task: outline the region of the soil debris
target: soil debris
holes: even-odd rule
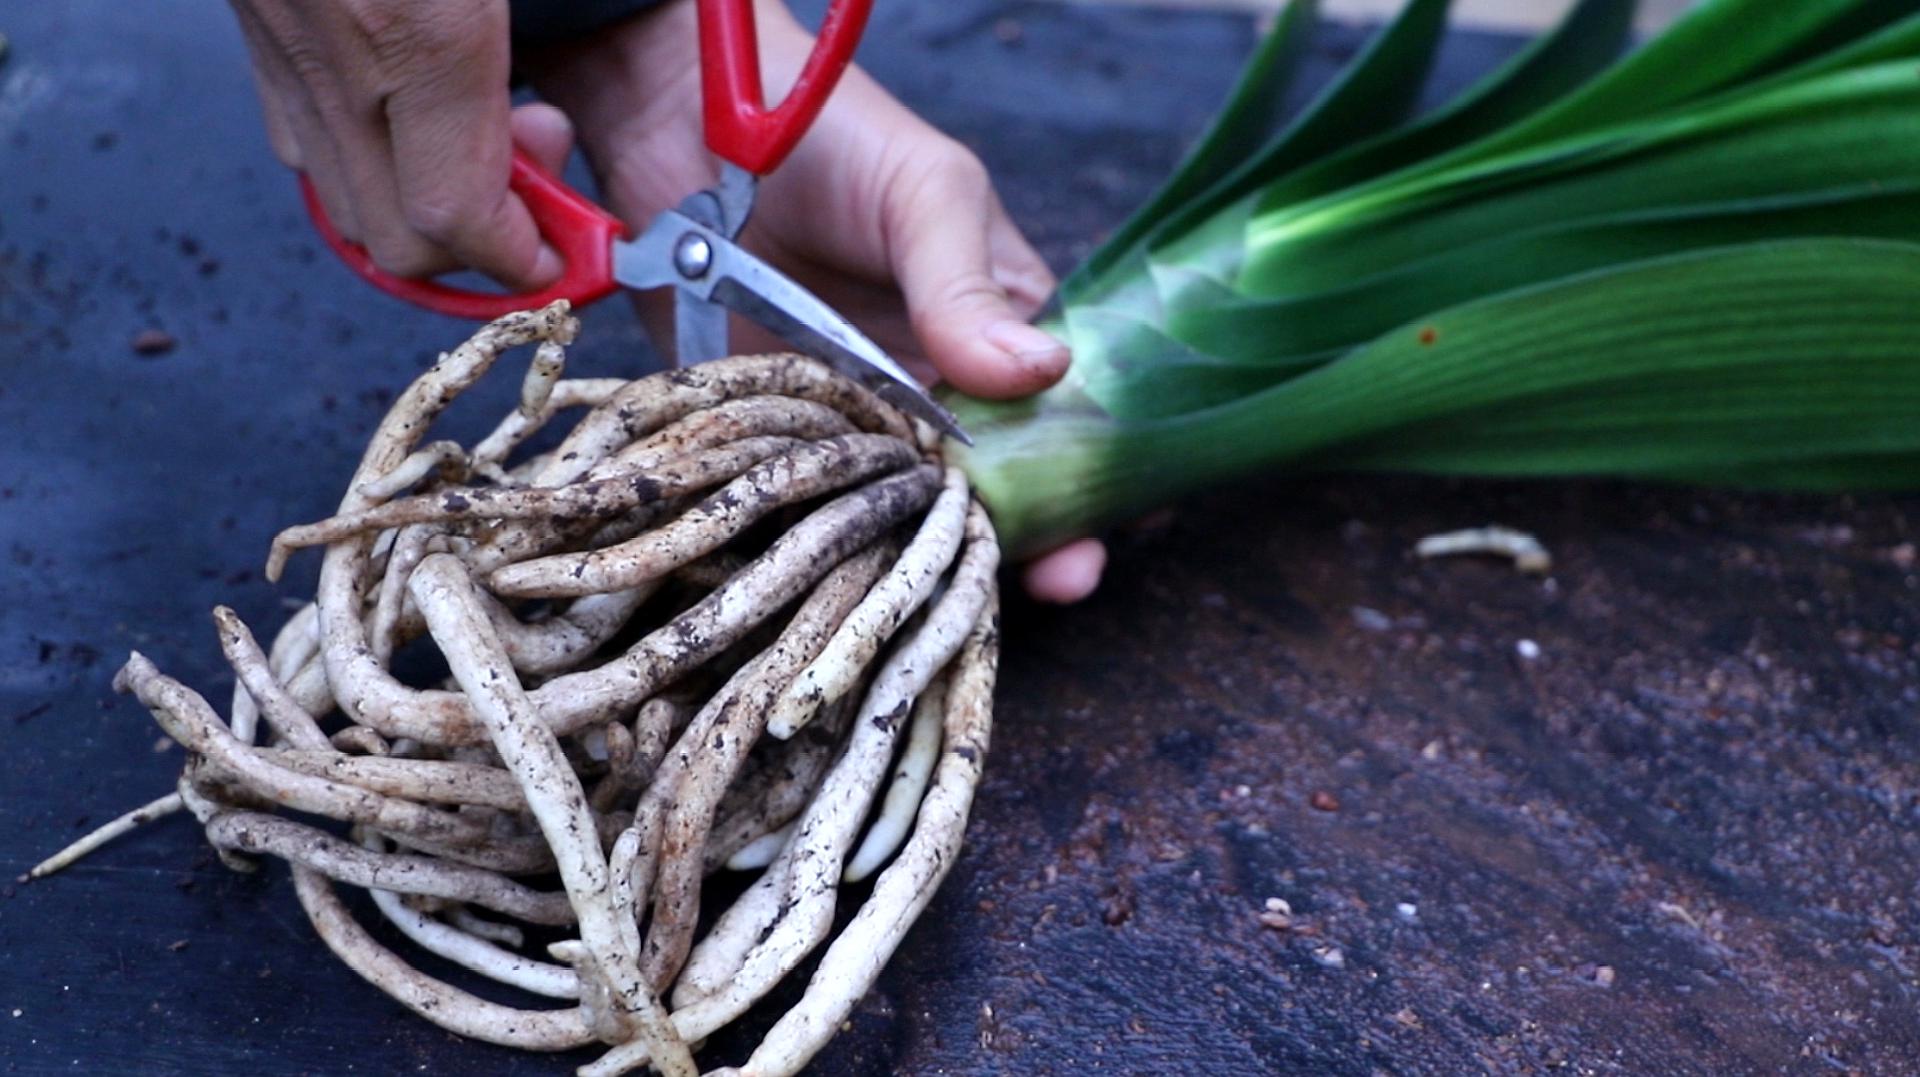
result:
[[[177,345],[177,340],[172,334],[157,328],[148,328],[136,333],[130,341],[130,347],[139,357],[154,358],[173,352]]]

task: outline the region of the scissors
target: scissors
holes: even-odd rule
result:
[[[832,0],[812,52],[788,95],[773,109],[765,105],[752,0],[697,0],[706,145],[723,160],[720,181],[656,215],[636,237],[623,222],[515,149],[509,183],[566,266],[560,280],[538,292],[501,294],[400,277],[378,268],[366,248],[341,236],[327,216],[308,177],[299,177],[306,208],[321,236],[350,269],[384,291],[422,307],[458,317],[485,320],[564,298],[581,307],[621,289],[675,288],[675,344],[679,364],[688,365],[728,355],[728,311],[739,313],[956,439],[972,443],[955,418],[888,354],[821,299],[735,242],[753,209],[759,177],[779,166],[810,127],[850,62],[873,0]]]

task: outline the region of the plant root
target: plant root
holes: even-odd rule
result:
[[[1532,534],[1492,524],[1486,527],[1461,530],[1431,535],[1423,538],[1416,544],[1415,555],[1423,559],[1451,556],[1489,554],[1510,559],[1517,570],[1529,574],[1544,575],[1552,570],[1552,556],[1544,545]]]
[[[173,792],[98,829],[28,874],[46,876],[153,818],[185,810],[229,866],[250,871],[259,856],[289,861],[297,897],[324,943],[362,977],[426,1019],[461,1035],[539,1052],[602,1047],[582,1073],[697,1074],[692,1052],[825,945],[807,990],[733,1073],[795,1074],[831,1037],[883,966],[956,857],[988,740],[997,649],[996,540],[962,473],[944,465],[931,432],[832,370],[797,355],[739,357],[632,381],[565,378],[565,351],[578,329],[564,302],[494,321],[419,377],[378,425],[334,515],[282,531],[268,556],[270,578],[307,547],[323,550],[319,587],[265,648],[232,608],[214,610],[217,641],[237,680],[229,719],[138,653],[115,678],[192,754]],[[426,437],[437,416],[513,347],[535,348],[514,409],[472,447]],[[492,1002],[425,973],[354,920],[336,887],[362,888],[405,943],[524,996],[524,1003]],[[712,899],[705,877],[721,869],[759,873],[726,909]],[[831,929],[844,884],[870,878],[872,889],[836,939]],[[529,438],[584,408],[554,451],[526,456]],[[534,928],[573,936],[532,952]]]

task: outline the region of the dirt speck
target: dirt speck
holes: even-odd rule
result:
[[[164,330],[156,328],[148,328],[136,333],[130,341],[130,346],[136,355],[148,358],[155,358],[172,352],[177,346],[177,338]]]
[[[1312,952],[1313,958],[1317,964],[1330,969],[1344,969],[1346,965],[1344,953],[1340,948],[1332,946],[1318,946]]]
[[[1356,626],[1365,631],[1379,633],[1390,631],[1393,627],[1393,619],[1381,611],[1365,606],[1354,606],[1351,611],[1353,620]]]

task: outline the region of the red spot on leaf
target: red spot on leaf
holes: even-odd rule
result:
[[[1439,336],[1437,328],[1430,326],[1426,326],[1420,330],[1418,338],[1420,343],[1424,346],[1431,346],[1438,342]]]

